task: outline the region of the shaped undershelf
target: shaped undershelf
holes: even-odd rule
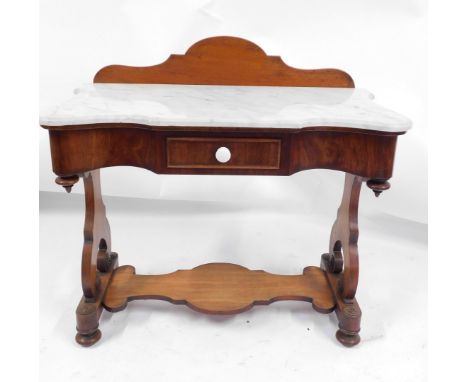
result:
[[[238,265],[226,263],[210,263],[188,270],[179,270],[172,273],[161,275],[137,275],[133,266],[122,266],[114,270],[112,277],[104,298],[103,304],[106,309],[113,312],[125,309],[128,301],[140,299],[151,299],[164,300],[176,304],[184,304],[197,311],[209,314],[236,314],[247,310],[256,305],[267,305],[273,302],[283,300],[297,300],[311,302],[315,310],[327,314],[335,309],[335,301],[324,271],[317,267],[306,267],[301,275],[276,275],[260,270],[251,270]]]

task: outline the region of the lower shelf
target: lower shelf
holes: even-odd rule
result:
[[[335,308],[335,301],[324,271],[320,268],[311,266],[304,269],[302,275],[277,275],[258,270],[251,270],[238,265],[226,263],[209,263],[190,270],[179,270],[170,274],[158,275],[137,275],[133,266],[122,266],[115,269],[104,297],[103,304],[106,309],[113,312],[123,310],[129,301],[140,299],[155,299],[168,301],[177,304],[184,304],[197,311],[210,314],[234,314],[248,310],[254,305],[266,305],[276,301],[285,300],[297,300],[310,302],[317,311],[325,313],[332,312]]]

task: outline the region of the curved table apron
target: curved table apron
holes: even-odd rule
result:
[[[336,338],[347,347],[359,343],[361,311],[355,297],[359,276],[358,235],[358,209],[361,186],[364,181],[377,196],[390,187],[388,180],[392,175],[397,138],[412,126],[407,118],[374,103],[372,94],[362,89],[354,89],[354,82],[347,73],[334,69],[304,70],[289,67],[278,57],[268,56],[255,44],[239,38],[217,37],[198,41],[183,55],[172,55],[162,64],[142,68],[113,65],[101,69],[95,76],[95,84],[82,86],[71,99],[41,117],[40,124],[49,131],[53,170],[58,175],[56,182],[68,191],[82,178],[84,183],[86,208],[81,273],[83,296],[77,308],[77,343],[88,347],[100,339],[99,321],[103,308],[115,313],[125,308],[130,300],[157,299],[186,305],[200,312],[212,314],[238,314],[258,304],[268,304],[281,300],[299,300],[309,302],[315,310],[324,313],[335,311],[339,322]],[[331,231],[328,251],[322,255],[320,267],[308,266],[298,275],[276,275],[232,264],[214,263],[161,275],[138,275],[133,266],[118,266],[118,256],[112,249],[110,228],[101,194],[100,169],[113,166],[136,166],[161,174],[290,175],[303,170],[321,168],[345,172],[343,196]]]

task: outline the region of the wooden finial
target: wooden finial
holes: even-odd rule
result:
[[[55,181],[58,185],[60,185],[64,187],[67,193],[70,193],[73,186],[73,185],[79,181],[79,177],[77,175],[73,175],[71,176],[61,177],[57,177]]]
[[[383,180],[369,179],[366,184],[373,191],[376,197],[377,197],[384,191],[389,189],[390,188],[390,184],[387,180]]]

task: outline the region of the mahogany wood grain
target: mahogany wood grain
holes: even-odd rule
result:
[[[356,298],[345,300],[343,297],[341,290],[341,282],[343,275],[342,273],[336,273],[330,261],[331,257],[329,253],[322,256],[321,268],[326,272],[326,276],[335,301],[335,310],[339,323],[339,328],[336,333],[336,337],[339,342],[345,346],[350,347],[357,345],[360,341],[360,325],[362,313]]]
[[[79,176],[83,177],[85,188],[86,211],[82,260],[82,282],[84,295],[77,309],[77,342],[87,347],[100,339],[99,319],[103,306],[112,311],[123,309],[129,300],[153,298],[184,304],[205,313],[224,314],[241,312],[256,304],[266,304],[280,300],[308,300],[318,311],[329,312],[335,309],[339,322],[338,339],[344,346],[355,346],[359,341],[361,312],[355,297],[359,274],[358,253],[358,206],[360,189],[363,181],[378,195],[390,186],[387,180],[391,178],[398,133],[336,127],[307,127],[300,129],[193,127],[150,126],[123,122],[64,126],[42,126],[49,130],[53,170],[59,176],[57,183],[69,190]],[[136,275],[133,266],[117,267],[117,255],[111,252],[110,229],[101,195],[99,169],[113,166],[134,166],[165,174],[291,175],[299,171],[321,168],[346,172],[343,196],[331,234],[329,253],[322,256],[321,269],[307,266],[302,275],[286,276],[251,270],[232,264],[210,264],[165,275]],[[280,57],[269,56],[255,44],[239,38],[221,36],[205,39],[195,44],[183,55],[172,55],[162,64],[146,67],[111,65],[99,70],[94,79],[94,83],[133,83],[164,84],[274,86],[355,87],[352,78],[345,72],[335,69],[306,70],[289,67]],[[219,143],[232,150],[232,159],[224,164],[215,163],[214,152]]]
[[[358,209],[362,178],[346,173],[343,195],[336,219],[331,231],[329,246],[329,253],[322,255],[321,267],[326,273],[327,279],[335,299],[336,305],[335,311],[339,321],[339,329],[336,334],[338,341],[344,345],[350,347],[356,345],[360,342],[359,332],[362,313],[355,297],[359,275],[358,238],[359,234],[358,225]]]
[[[259,86],[287,86],[338,87],[347,88],[354,87],[354,82],[348,74],[338,69],[329,69],[307,70],[293,68],[285,64],[281,58],[276,56],[269,56],[259,47],[250,41],[235,37],[225,36],[218,36],[201,40],[190,47],[184,55],[173,54],[164,62],[158,65],[143,67],[135,67],[119,65],[112,65],[105,67],[98,71],[94,78],[94,83],[129,83],[152,84],[226,85]]]
[[[161,174],[215,174],[260,175],[290,175],[300,171],[317,168],[332,169],[351,173],[367,179],[389,179],[392,175],[397,136],[366,131],[340,129],[284,131],[247,129],[241,131],[221,128],[204,131],[195,131],[176,129],[148,129],[136,126],[114,127],[107,125],[79,130],[49,130],[53,167],[55,174],[62,176],[90,171],[96,169],[114,166],[136,166]],[[167,162],[173,152],[168,152],[167,141],[174,143],[177,138],[179,143],[193,140],[193,145],[189,148],[192,160],[200,160],[208,165],[188,166],[190,158],[181,158],[178,152],[179,160],[185,160],[186,166],[175,165]],[[216,140],[226,146],[235,139],[239,142],[233,152],[237,159],[222,165],[216,162],[212,151]],[[276,145],[256,145],[253,140],[272,140],[281,142],[279,164],[276,160]],[[249,140],[252,144],[240,144]]]
[[[190,137],[171,137],[166,139],[167,161],[167,168],[175,168],[196,169],[200,168],[209,169],[221,168],[226,169],[279,169],[280,163],[281,140],[277,139],[249,138],[212,138]],[[231,152],[231,158],[225,163],[220,163],[216,158],[216,150],[221,147],[225,147]]]
[[[103,302],[105,308],[113,312],[123,310],[129,301],[140,299],[156,299],[168,301],[177,304],[184,304],[197,311],[210,314],[234,314],[243,312],[255,305],[266,305],[276,301],[287,300],[297,300],[310,302],[317,311],[325,313],[332,312],[335,306],[334,298],[328,285],[324,271],[317,267],[306,267],[302,275],[277,275],[261,271],[253,271],[239,265],[224,263],[211,263],[199,266],[191,270],[180,270],[166,275],[136,275],[134,266],[124,266],[117,268],[114,272]]]
[[[291,136],[290,155],[289,163],[290,167],[289,174],[304,170],[317,168],[337,170],[367,178],[389,179],[392,175],[397,136],[355,131],[344,132],[326,131],[302,131]]]
[[[103,308],[102,302],[111,278],[112,272],[118,265],[118,257],[116,253],[111,253],[109,257],[109,265],[106,271],[101,272],[97,272],[98,280],[96,294],[94,298],[90,299],[83,296],[76,310],[77,327],[76,325],[77,333],[75,339],[78,344],[87,347],[96,343],[101,337],[101,332],[99,329],[99,321]]]
[[[107,262],[110,257],[111,249],[111,242],[110,227],[106,216],[105,207],[103,202],[101,193],[100,174],[100,170],[92,170],[94,171],[84,173],[83,177],[85,193],[85,206],[86,208],[84,230],[84,242],[82,256],[82,285],[84,297],[91,300],[96,297],[98,283],[97,276],[98,270],[102,271],[106,271],[108,266]]]
[[[334,254],[339,253],[343,258],[343,276],[341,280],[341,293],[344,299],[350,301],[354,298],[357,288],[359,273],[358,240],[359,233],[358,224],[358,212],[360,189],[361,191],[362,178],[350,174],[346,174],[343,194],[341,204],[338,210],[337,217],[333,225],[331,232],[329,246],[329,253]]]

